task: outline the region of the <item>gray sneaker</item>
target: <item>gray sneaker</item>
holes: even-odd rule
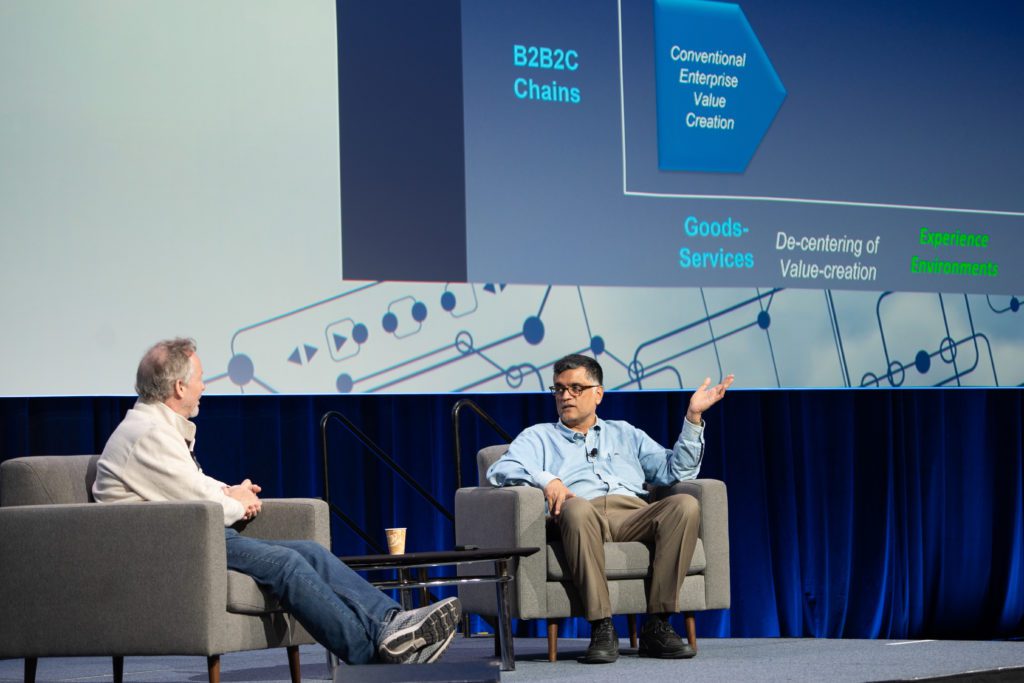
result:
[[[451,597],[427,606],[412,610],[398,612],[384,628],[378,646],[378,656],[381,661],[389,663],[424,663],[436,661],[441,655],[450,643],[462,614],[458,598]]]
[[[405,663],[434,663],[441,657],[453,640],[456,634],[454,628],[451,633],[445,639],[426,646],[414,654],[412,658]]]

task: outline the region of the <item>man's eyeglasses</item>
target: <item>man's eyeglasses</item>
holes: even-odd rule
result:
[[[567,386],[558,384],[549,387],[549,391],[554,395],[560,395],[567,392],[571,397],[579,397],[585,390],[601,386],[600,384],[586,385],[574,384]]]

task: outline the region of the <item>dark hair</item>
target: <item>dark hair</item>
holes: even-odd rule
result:
[[[192,369],[190,358],[196,351],[195,340],[188,338],[177,338],[159,342],[149,349],[141,360],[137,370],[136,391],[141,401],[145,403],[158,403],[164,401],[172,396],[176,380],[180,380],[186,383],[191,379]]]
[[[588,377],[598,384],[603,384],[603,372],[599,363],[593,358],[580,354],[570,354],[556,361],[554,365],[553,372],[556,377],[563,372],[581,367],[585,369]]]

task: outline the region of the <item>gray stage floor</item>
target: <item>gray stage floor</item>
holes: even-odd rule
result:
[[[517,670],[501,673],[501,681],[518,682],[551,681],[657,681],[680,680],[719,681],[824,681],[848,682],[922,679],[974,672],[1002,670],[1002,680],[1024,679],[1024,643],[999,641],[907,641],[792,639],[701,639],[697,658],[686,661],[662,661],[637,658],[635,651],[624,649],[622,658],[614,665],[586,666],[574,661],[585,649],[587,640],[560,639],[560,662],[547,663],[545,639],[516,639]],[[206,682],[205,657],[129,657],[125,659],[125,682]],[[224,683],[286,683],[289,679],[284,650],[226,654],[222,659],[221,672]],[[77,681],[101,683],[112,680],[109,658],[49,658],[38,661],[37,682]],[[442,661],[452,663],[486,661],[494,653],[491,639],[458,637]],[[301,647],[303,681],[329,680],[325,651],[317,646]],[[0,682],[22,681],[23,665],[20,660],[0,660]],[[347,674],[346,680],[359,680]]]

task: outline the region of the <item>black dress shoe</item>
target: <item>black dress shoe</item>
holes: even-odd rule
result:
[[[667,659],[681,659],[694,657],[696,653],[692,647],[678,636],[667,621],[661,618],[652,617],[644,626],[639,638],[638,656]]]
[[[582,663],[595,664],[615,662],[619,656],[619,641],[611,617],[591,622],[592,634],[590,643],[584,656],[578,660]]]

